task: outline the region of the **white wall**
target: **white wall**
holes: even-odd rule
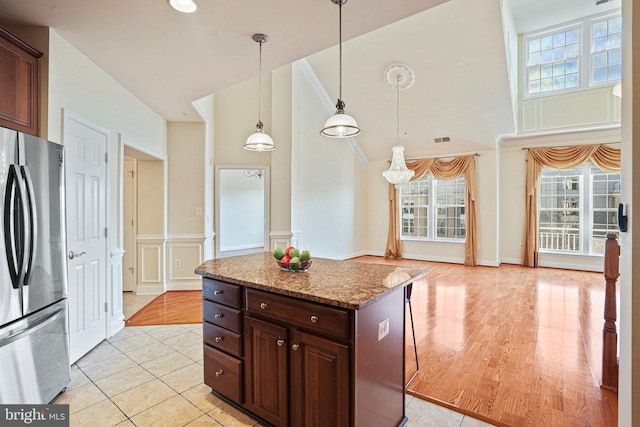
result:
[[[345,140],[323,138],[319,133],[325,121],[334,112],[328,112],[304,74],[295,65],[293,69],[292,136],[291,210],[292,229],[296,245],[301,248],[308,248],[314,256],[342,259],[365,254],[365,233],[368,214],[365,191],[367,172]]]
[[[201,279],[193,271],[204,260],[205,244],[205,229],[207,225],[206,202],[206,176],[207,164],[206,129],[204,123],[184,123],[170,122],[168,126],[168,180],[168,213],[166,244],[166,290],[201,289]]]

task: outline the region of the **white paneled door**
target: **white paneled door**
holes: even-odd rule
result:
[[[77,360],[106,338],[106,226],[106,152],[108,137],[108,132],[66,113],[64,121],[64,138],[66,167],[67,239],[68,261],[70,339],[72,363]]]

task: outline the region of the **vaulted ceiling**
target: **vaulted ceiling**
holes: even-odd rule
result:
[[[127,2],[96,0],[0,0],[0,23],[10,25],[33,25],[50,27],[91,59],[133,94],[168,121],[201,121],[190,102],[257,76],[257,48],[250,35],[261,31],[271,37],[263,50],[263,70],[270,70],[305,57],[335,103],[338,88],[337,7],[329,0],[277,0],[270,2],[195,0],[200,8],[194,14],[181,14],[171,9],[166,0],[139,0]],[[363,131],[357,141],[369,160],[387,159],[396,140],[396,91],[385,83],[383,75],[388,64],[399,62],[414,68],[416,78],[413,87],[400,93],[400,143],[406,146],[407,157],[476,151],[493,147],[497,136],[515,131],[509,88],[506,57],[499,0],[349,0],[343,7],[343,94],[348,113],[356,117]],[[594,1],[580,0],[502,0],[509,2],[519,31],[523,32],[620,6],[620,0],[612,0],[596,10]],[[435,144],[433,138],[451,137],[449,144]]]

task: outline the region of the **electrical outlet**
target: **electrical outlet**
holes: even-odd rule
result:
[[[176,259],[175,262],[175,266],[176,268],[180,268],[182,267],[182,263],[181,259]]]
[[[384,338],[389,334],[389,320],[388,318],[379,323],[378,328],[378,341],[380,341]]]

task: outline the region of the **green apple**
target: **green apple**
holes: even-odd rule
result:
[[[279,247],[274,250],[273,255],[275,258],[279,260],[282,259],[285,254],[284,249]]]

